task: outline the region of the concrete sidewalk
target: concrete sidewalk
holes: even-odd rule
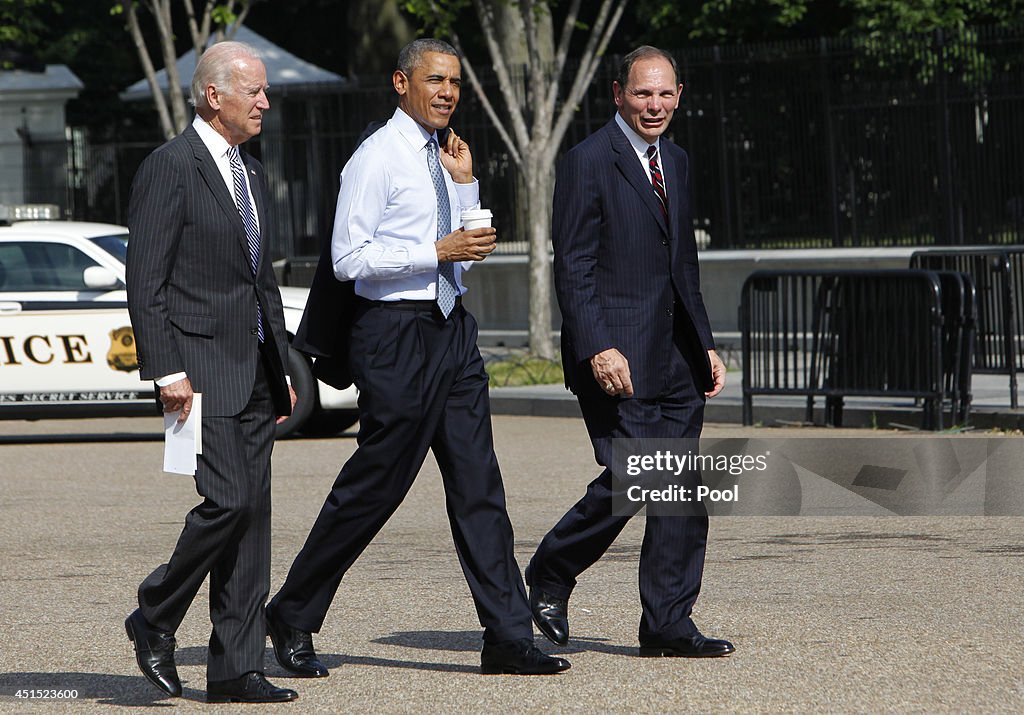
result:
[[[543,650],[567,654],[574,668],[559,677],[479,676],[480,631],[451,541],[437,466],[429,459],[406,501],[346,577],[316,644],[333,675],[321,680],[286,679],[267,650],[266,669],[271,680],[299,690],[298,702],[275,706],[205,706],[205,660],[209,629],[204,588],[177,635],[184,699],[165,699],[139,675],[123,625],[141,578],[169,555],[185,514],[198,501],[189,478],[160,474],[159,420],[137,419],[4,423],[0,444],[0,712],[124,712],[169,706],[181,712],[650,712],[930,712],[1015,713],[1024,711],[1024,596],[1020,587],[1024,519],[987,517],[713,517],[704,587],[693,618],[706,634],[731,639],[738,649],[731,659],[701,660],[636,658],[639,611],[636,564],[643,534],[643,519],[634,519],[602,560],[583,575],[569,605],[573,640],[565,650],[541,642]],[[501,416],[493,420],[520,566],[525,566],[536,545],[597,472],[582,420]],[[277,589],[311,525],[339,466],[355,448],[351,435],[335,439],[282,441],[275,449],[272,592]],[[848,430],[753,429],[711,424],[704,433],[710,437],[846,435]],[[17,690],[77,690],[74,699],[26,701]]]

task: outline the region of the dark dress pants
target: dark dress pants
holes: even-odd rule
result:
[[[526,572],[526,582],[559,598],[568,599],[580,574],[600,559],[633,515],[613,515],[613,496],[623,494],[610,470],[613,440],[623,438],[698,438],[701,432],[705,399],[695,386],[688,363],[675,349],[669,386],[664,397],[648,400],[611,398],[599,388],[592,376],[577,380],[577,395],[598,463],[607,468],[589,485],[586,494],[575,504],[543,539]],[[639,634],[642,641],[652,637],[677,638],[698,632],[689,616],[700,590],[709,522],[706,513],[698,516],[666,516],[647,513],[639,566],[639,586],[642,610]],[[629,503],[623,498],[616,503]]]
[[[355,385],[359,388],[360,425],[357,450],[342,469],[280,591],[271,602],[281,620],[295,628],[318,633],[344,574],[403,501],[422,465],[428,449],[432,449],[440,469],[446,496],[446,507],[458,556],[474,599],[485,640],[491,642],[532,637],[531,618],[520,571],[513,554],[513,530],[506,510],[503,484],[493,448],[487,378],[477,344],[477,323],[460,305],[446,321],[435,308],[405,303],[397,305],[364,302],[356,312],[351,335],[350,358]]]
[[[258,360],[252,397],[241,414],[229,417],[202,416],[203,455],[199,455],[195,480],[197,492],[205,499],[185,517],[185,524],[169,562],[159,567],[140,584],[138,595],[141,613],[154,627],[175,633],[208,573],[210,577],[210,615],[212,626],[207,664],[207,681],[231,680],[251,671],[262,672],[266,638],[263,607],[269,592],[271,499],[270,494],[271,473],[270,460],[275,432],[275,413],[262,360]]]

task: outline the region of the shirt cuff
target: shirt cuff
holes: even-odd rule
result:
[[[413,246],[408,249],[409,260],[412,268],[410,273],[419,273],[431,271],[437,269],[438,262],[437,251],[435,247],[435,242],[424,244],[418,244]]]
[[[459,200],[460,209],[465,210],[479,208],[480,199],[479,190],[479,182],[475,177],[471,183],[464,184],[454,183]]]
[[[174,373],[155,380],[156,385],[160,387],[168,386],[187,377],[186,372],[177,372],[179,373]]]

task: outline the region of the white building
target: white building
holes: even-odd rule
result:
[[[68,100],[76,98],[84,85],[65,65],[48,65],[43,72],[20,70],[0,71],[0,204],[52,203],[66,208],[67,172],[67,153],[65,107]]]

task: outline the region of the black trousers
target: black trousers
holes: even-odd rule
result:
[[[695,386],[689,366],[682,354],[675,350],[669,389],[664,397],[649,400],[612,398],[601,390],[592,377],[577,380],[577,395],[598,463],[606,468],[589,486],[584,496],[567,512],[542,541],[526,571],[526,582],[559,598],[568,599],[580,575],[603,555],[633,515],[613,516],[612,501],[618,487],[610,469],[614,438],[695,438],[700,436],[705,399]],[[642,641],[652,637],[677,638],[698,632],[689,616],[700,590],[709,523],[706,513],[699,516],[668,516],[647,514],[639,566],[639,586],[642,609],[639,634]]]
[[[263,360],[257,361],[257,374],[251,399],[241,414],[229,417],[202,416],[203,454],[199,456],[195,478],[197,493],[205,499],[189,513],[170,560],[153,571],[140,585],[137,596],[142,614],[153,626],[175,633],[208,573],[210,577],[210,617],[213,625],[207,662],[207,679],[213,681],[232,679],[252,671],[262,672],[266,638],[263,607],[269,592],[271,496],[271,454],[275,432],[275,416]]]
[[[477,344],[476,321],[459,305],[446,321],[430,304],[385,304],[364,302],[356,312],[351,335],[350,358],[354,381],[359,390],[360,426],[357,449],[340,472],[325,503],[272,606],[285,623],[303,630],[319,632],[344,574],[403,501],[423,463],[428,449],[432,449],[443,479],[447,509],[455,545],[487,642],[532,637],[531,617],[520,572],[513,553],[513,530],[506,511],[504,490],[493,446],[487,378]]]

